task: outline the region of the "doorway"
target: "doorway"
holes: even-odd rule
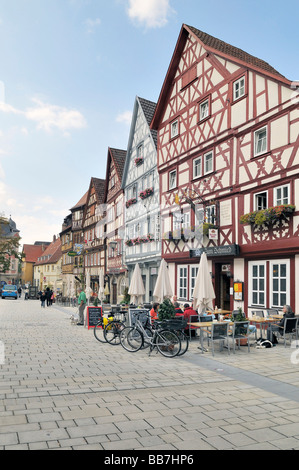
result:
[[[224,310],[231,310],[230,299],[230,287],[231,283],[230,274],[230,269],[231,263],[215,263],[215,293],[216,297],[215,302],[215,306]]]

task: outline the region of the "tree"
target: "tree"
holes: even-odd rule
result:
[[[11,257],[15,257],[17,259],[21,261],[21,254],[18,252],[20,244],[20,237],[16,234],[13,236],[7,232],[7,228],[9,227],[9,221],[4,217],[0,215],[0,273],[4,273],[10,269]]]
[[[158,317],[160,321],[167,319],[170,319],[175,317],[175,308],[174,306],[169,299],[164,299],[162,303],[160,305],[158,309]]]

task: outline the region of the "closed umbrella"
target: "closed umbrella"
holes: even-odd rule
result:
[[[132,303],[138,303],[136,304],[142,303],[142,299],[145,294],[145,291],[140,268],[138,263],[137,263],[134,270],[130,285],[128,292],[128,293],[131,297]]]
[[[101,302],[103,300],[104,294],[104,275],[103,268],[100,268],[99,271],[99,285],[98,298]]]
[[[199,313],[206,311],[206,309],[213,309],[213,304],[212,302],[215,298],[215,294],[213,285],[209,270],[208,265],[207,257],[205,252],[203,252],[200,260],[198,272],[193,293],[193,305],[194,309],[198,309]]]
[[[153,294],[154,299],[159,303],[162,303],[165,298],[170,298],[173,296],[173,292],[170,281],[167,263],[163,258],[160,265],[158,276]]]
[[[86,277],[86,286],[85,293],[88,300],[91,296],[92,288],[91,290],[90,283],[90,272],[91,271],[87,270]]]

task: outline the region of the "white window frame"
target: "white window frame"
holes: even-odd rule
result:
[[[278,260],[270,260],[270,271],[269,269],[270,276],[270,303],[271,307],[275,308],[279,308],[290,304],[290,259],[280,259]],[[273,269],[274,265],[279,265],[279,272],[277,278],[278,282],[280,285],[278,290],[274,290],[273,282],[275,278],[273,275]],[[284,302],[278,302],[279,305],[274,304],[273,297],[274,293],[278,294],[280,300],[283,293],[286,297]],[[280,276],[280,265],[286,265],[286,276]],[[281,290],[281,280],[286,279],[286,290]]]
[[[205,207],[205,223],[216,224],[216,215],[217,217],[216,210],[216,205],[210,205]]]
[[[266,308],[267,290],[267,268],[266,261],[252,261],[248,263],[249,277],[249,290],[248,294],[249,296],[248,300],[249,306],[254,307]],[[258,276],[256,277],[253,276],[253,266],[258,266],[258,271],[259,271],[260,266],[264,266],[264,277],[260,276],[258,272]],[[259,302],[259,296],[262,291],[264,294],[264,301],[262,305],[262,303],[254,303],[253,300],[253,296],[254,292],[257,292],[258,300],[257,298],[258,302]],[[258,284],[256,289],[253,288],[253,279],[257,278],[256,279]],[[262,278],[264,281],[264,289],[260,288],[259,282]]]
[[[207,98],[207,99],[200,103],[199,106],[199,121],[201,121],[209,117],[210,112],[209,105],[209,98]]]
[[[255,193],[254,196],[254,209],[255,211],[259,210],[263,210],[268,208],[268,191],[262,191],[258,193]],[[258,197],[263,195],[265,194],[266,196],[266,207],[260,208],[258,206]]]
[[[193,179],[197,178],[202,177],[202,156],[199,156],[193,160]],[[197,170],[199,170],[199,172],[197,175]]]
[[[178,298],[182,300],[188,300],[187,296],[188,294],[188,265],[178,265],[177,268],[177,286]],[[181,287],[180,285],[180,281],[181,279],[185,279],[186,282],[186,286]],[[186,276],[182,277],[181,276],[181,270],[184,270],[182,269],[186,270]],[[186,294],[185,296],[181,295],[183,293],[184,290]]]
[[[179,119],[177,119],[172,122],[171,121],[170,128],[170,134],[171,140],[179,135]]]
[[[290,184],[286,184],[274,188],[274,206],[276,206],[284,204],[290,204]],[[285,188],[287,188],[287,198],[284,198],[283,194],[282,196],[279,200],[277,194],[278,190],[281,190],[282,194]],[[286,203],[282,200],[287,199]],[[280,200],[281,200],[281,202],[277,202]]]
[[[143,142],[141,143],[137,146],[137,158],[141,158],[144,159],[144,146]]]
[[[205,175],[210,173],[214,171],[213,151],[209,151],[204,154],[204,173]],[[211,154],[211,169],[207,169],[207,157],[210,156]]]
[[[189,299],[193,300],[193,294],[196,280],[198,272],[199,267],[196,265],[190,265],[190,295]]]
[[[176,169],[169,172],[169,174],[168,179],[169,177],[169,190],[175,189],[177,186],[177,171]],[[175,174],[174,182],[175,183],[171,184],[171,175],[172,175]]]
[[[263,154],[267,152],[268,142],[268,137],[267,126],[264,126],[254,132],[254,156],[258,156]],[[261,133],[265,133],[265,137],[260,138]],[[260,143],[262,143],[262,148],[259,148]]]
[[[241,77],[233,83],[233,101],[235,101],[241,98],[245,95],[245,76],[243,76]]]

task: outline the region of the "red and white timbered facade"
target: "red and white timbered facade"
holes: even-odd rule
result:
[[[206,249],[216,294],[215,305],[230,310],[242,306],[248,314],[253,309],[281,308],[286,303],[299,311],[299,296],[294,295],[299,287],[299,114],[298,97],[295,86],[267,63],[192,27],[183,25],[160,95],[151,128],[158,130],[158,163],[163,243],[162,255],[168,263],[175,293],[180,300],[191,300],[201,249]],[[289,213],[277,215],[275,221],[267,219],[267,208],[292,205]],[[244,282],[244,293],[240,301],[234,300],[233,281]],[[240,217],[254,211],[262,211],[254,223],[240,223]],[[203,227],[203,238],[196,236],[196,226]]]

